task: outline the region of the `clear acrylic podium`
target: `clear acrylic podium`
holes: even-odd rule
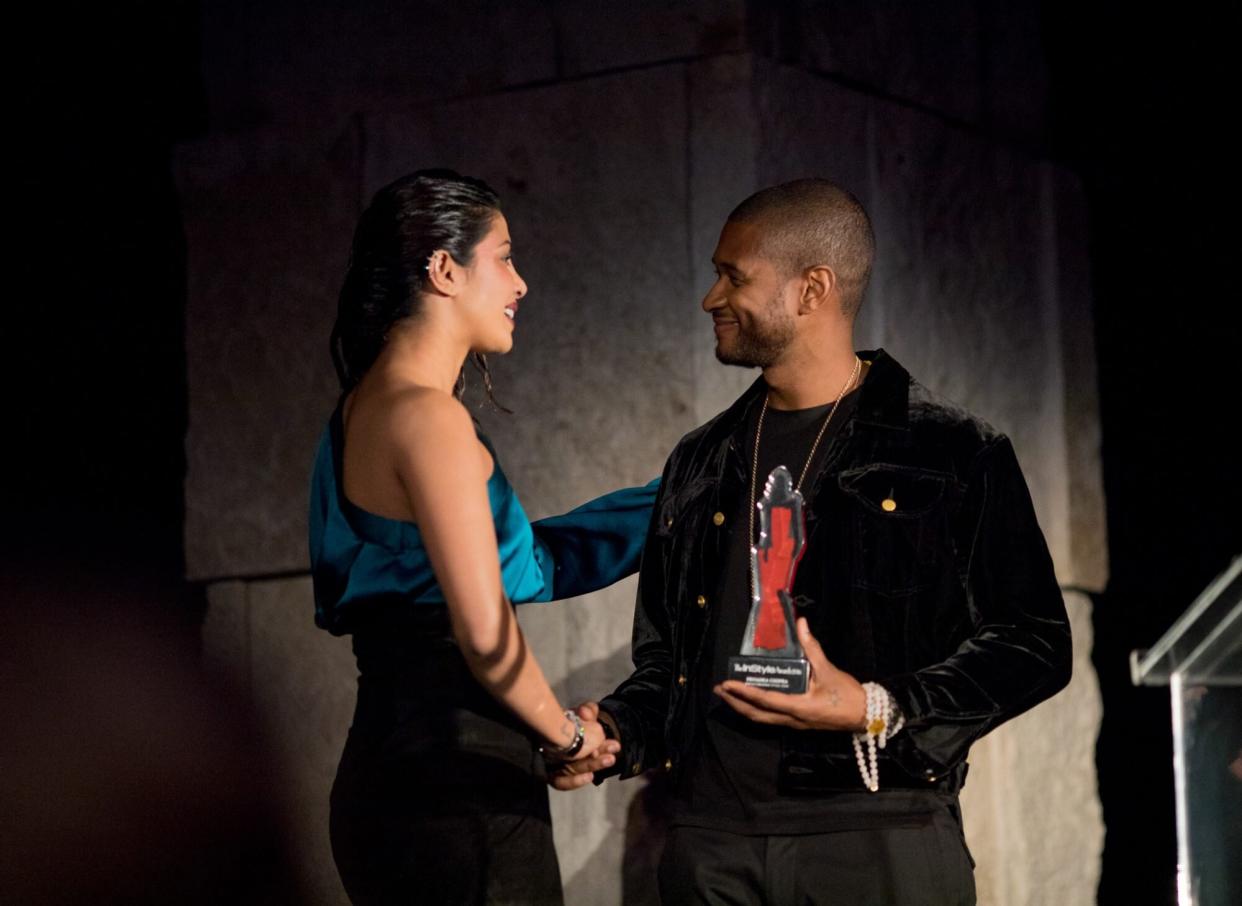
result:
[[[1242,559],[1240,555],[1199,597],[1151,649],[1131,652],[1131,672],[1134,685],[1168,686],[1171,692],[1178,857],[1177,906],[1237,906],[1242,903]]]

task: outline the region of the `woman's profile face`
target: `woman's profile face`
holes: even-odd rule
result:
[[[472,351],[484,353],[503,353],[511,350],[520,300],[527,292],[526,284],[517,271],[514,263],[512,243],[506,219],[498,212],[493,219],[491,228],[475,248],[473,262],[467,270],[468,278],[464,291],[458,301],[469,326]]]

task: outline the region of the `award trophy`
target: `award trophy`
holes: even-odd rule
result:
[[[758,542],[751,549],[752,604],[740,654],[729,659],[728,678],[754,686],[787,693],[806,692],[809,676],[809,666],[796,636],[791,590],[797,566],[805,547],[805,529],[802,494],[794,488],[791,473],[783,466],[779,466],[769,475],[757,507],[761,518]]]

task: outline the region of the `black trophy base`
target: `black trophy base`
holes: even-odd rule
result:
[[[809,681],[809,662],[803,658],[771,657],[741,655],[730,657],[727,678],[743,682],[748,685],[769,690],[793,694],[800,694],[806,692]]]

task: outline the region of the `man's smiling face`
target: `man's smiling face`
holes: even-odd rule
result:
[[[717,344],[716,357],[724,364],[764,368],[776,363],[794,339],[797,329],[793,315],[787,307],[787,291],[791,281],[780,272],[776,264],[762,254],[760,239],[761,227],[750,223],[730,221],[725,224],[712,259],[717,279],[702,301],[702,308],[712,315]]]

